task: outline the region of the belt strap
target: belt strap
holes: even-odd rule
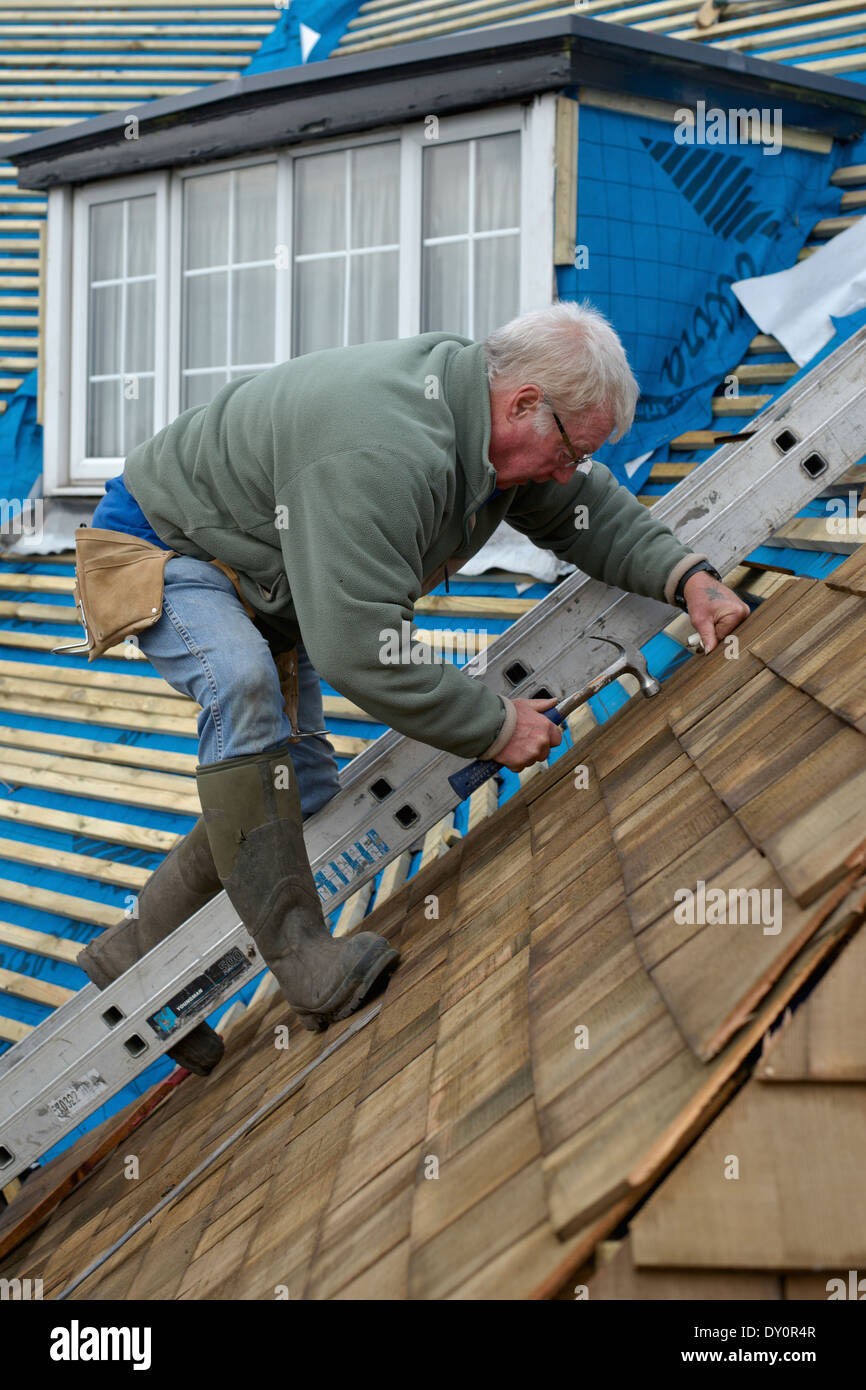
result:
[[[242,593],[240,587],[238,579],[237,572],[220,559],[214,559],[209,562],[219,569],[230,579],[247,614],[253,620],[256,616],[256,612],[249,603]]]

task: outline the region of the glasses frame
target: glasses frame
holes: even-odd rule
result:
[[[542,399],[550,410],[558,430],[568,450],[575,468],[581,468],[592,462],[592,457],[588,454],[578,455],[563,425],[550,400],[546,395],[542,395]]]

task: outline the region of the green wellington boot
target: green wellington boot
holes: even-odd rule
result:
[[[198,790],[216,869],[226,892],[293,1010],[307,1029],[321,1032],[332,1022],[348,1017],[386,984],[400,957],[384,938],[366,931],[343,939],[332,938],[324,918],[306,852],[295,774],[286,744],[277,749],[197,767]]]
[[[201,816],[185,837],[179,841],[151,876],[138,898],[137,918],[124,918],[79,952],[77,963],[99,989],[104,989],[218,893],[222,887],[214,865],[204,821]],[[207,1075],[223,1057],[224,1047],[221,1037],[204,1020],[167,1052],[173,1061],[199,1075]]]

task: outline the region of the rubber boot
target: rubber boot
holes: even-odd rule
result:
[[[185,837],[178,842],[152,875],[139,895],[137,918],[124,918],[102,934],[79,953],[77,963],[99,989],[104,989],[217,894],[222,887],[214,865],[204,821],[201,816]],[[207,1075],[223,1057],[223,1039],[203,1021],[181,1039],[167,1054],[172,1060],[198,1075]]]
[[[332,937],[325,921],[306,853],[296,779],[287,743],[277,749],[197,767],[198,790],[216,869],[228,896],[301,1023],[310,1031],[323,1031],[332,1022],[346,1018],[383,987],[400,957],[384,938],[366,931],[340,940]]]

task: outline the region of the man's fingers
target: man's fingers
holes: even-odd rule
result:
[[[727,602],[723,600],[704,605],[696,603],[690,614],[693,625],[703,641],[705,653],[709,653],[749,615],[750,609],[732,594]]]
[[[511,770],[517,772],[547,758],[551,748],[559,745],[563,736],[560,726],[544,716],[558,702],[554,696],[541,699],[516,698],[514,702],[518,713],[517,725],[509,743],[499,756],[498,760]]]
[[[718,640],[721,640],[732,632],[750,613],[748,605],[740,604],[736,607],[725,609],[716,614],[714,621],[715,632]]]

